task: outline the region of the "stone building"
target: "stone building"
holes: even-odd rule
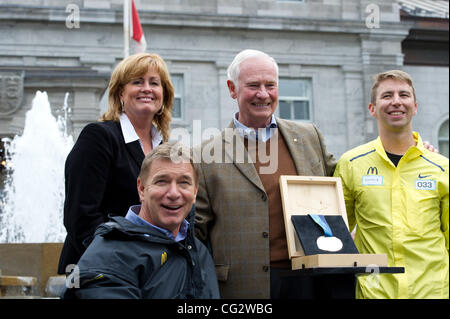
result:
[[[228,124],[237,107],[234,100],[230,98],[226,84],[226,68],[236,53],[247,47],[266,51],[278,61],[280,69],[280,101],[277,116],[316,123],[325,137],[327,148],[338,157],[347,150],[372,139],[377,135],[376,123],[367,110],[373,74],[389,69],[402,69],[410,73],[416,82],[420,110],[414,121],[414,128],[421,132],[423,138],[440,147],[448,157],[448,81],[448,1],[412,0],[289,0],[135,0],[147,42],[147,51],[159,53],[167,62],[176,88],[176,103],[173,115],[172,129],[183,128],[193,134],[194,126],[204,132],[209,128],[222,129]],[[123,0],[0,0],[0,137],[18,135],[23,128],[25,115],[37,90],[47,91],[55,115],[68,92],[71,111],[71,128],[75,139],[85,124],[97,119],[105,105],[104,95],[111,71],[123,57]],[[190,143],[199,142],[192,137]]]

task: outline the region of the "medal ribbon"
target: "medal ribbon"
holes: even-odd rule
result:
[[[333,237],[333,234],[330,227],[327,222],[324,216],[323,215],[309,214],[308,214],[313,220],[313,221],[323,229],[325,238],[326,237]]]

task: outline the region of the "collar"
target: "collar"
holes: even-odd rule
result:
[[[416,144],[416,145],[410,147],[407,152],[403,155],[403,158],[409,159],[417,157],[425,153],[426,152],[426,148],[424,147],[423,142],[418,132],[413,131],[413,137]],[[385,150],[381,141],[381,139],[378,135],[378,137],[375,141],[375,148],[378,154],[379,153],[386,161],[390,162],[387,155]]]
[[[154,225],[145,220],[138,216],[141,206],[142,205],[132,205],[129,209],[125,217],[128,220],[132,222],[137,225],[151,227],[160,231],[167,235],[170,238],[176,242],[182,241],[187,237],[187,233],[189,226],[189,222],[185,220],[181,223],[180,229],[176,237],[173,236],[172,232],[160,227]]]
[[[236,112],[233,118],[234,124],[238,132],[241,137],[246,138],[250,140],[261,140],[266,143],[275,133],[275,130],[271,130],[278,127],[274,116],[272,113],[271,122],[264,128],[259,128],[258,131],[252,128],[246,126],[237,120],[239,112]]]
[[[426,149],[420,136],[418,132],[414,132],[413,130],[413,137],[416,143],[416,146],[415,146],[420,152],[424,153]]]
[[[139,140],[139,143],[142,145],[138,136],[134,129],[134,128],[126,113],[122,113],[120,116],[120,122],[123,136],[126,144]],[[157,147],[162,141],[162,137],[158,129],[152,124],[150,134],[151,132],[152,139],[152,143],[153,149]]]

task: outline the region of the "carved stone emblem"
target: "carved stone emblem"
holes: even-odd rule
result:
[[[20,106],[22,102],[23,98],[24,72],[0,72],[0,116],[7,115],[15,112]]]

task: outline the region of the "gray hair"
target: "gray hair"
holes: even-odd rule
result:
[[[278,79],[278,65],[274,58],[263,52],[258,50],[249,49],[245,49],[237,54],[232,62],[228,67],[227,72],[228,80],[232,81],[237,86],[240,72],[240,64],[247,59],[254,57],[261,57],[261,56],[269,58],[274,64]]]

